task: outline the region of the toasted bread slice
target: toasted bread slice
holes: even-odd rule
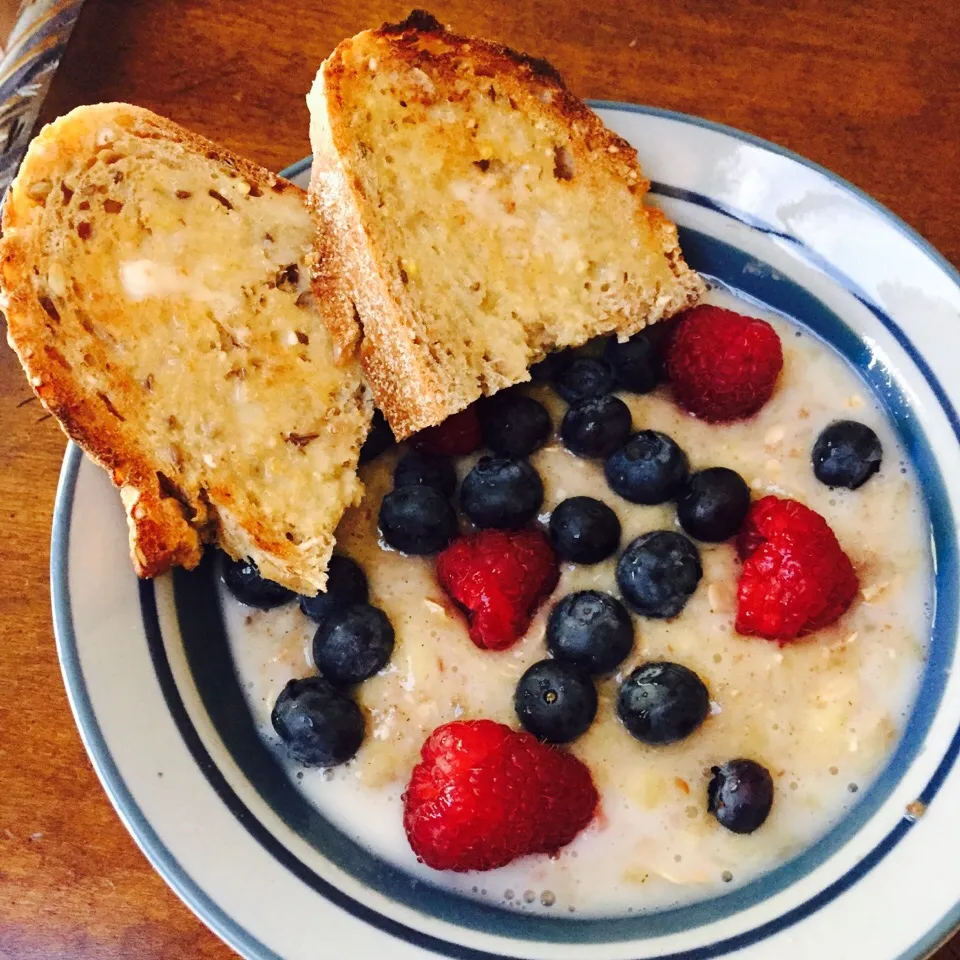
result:
[[[141,577],[198,564],[204,543],[218,543],[229,555],[254,559],[263,575],[303,594],[321,589],[341,512],[362,498],[355,466],[373,409],[357,363],[335,366],[333,343],[309,285],[305,262],[315,231],[300,188],[149,111],[119,103],[79,108],[43,129],[31,146],[5,202],[0,245],[0,273],[9,337],[36,393],[71,438],[112,475],[128,515],[134,564]]]
[[[321,67],[308,99],[314,155],[310,195],[321,226],[314,280],[338,309],[332,330],[345,351],[360,343],[363,363],[377,401],[399,438],[443,419],[481,396],[529,378],[528,367],[552,349],[580,344],[602,333],[629,335],[696,302],[705,286],[682,258],[674,225],[643,201],[648,189],[634,149],[570,93],[551,65],[485,40],[454,35],[423,11],[415,11],[405,22],[362,33],[340,44]]]

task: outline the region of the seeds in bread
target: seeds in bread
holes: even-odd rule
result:
[[[376,399],[398,438],[441,420],[481,396],[529,378],[528,367],[552,349],[581,344],[595,335],[613,332],[625,336],[695,303],[705,287],[681,256],[674,225],[643,201],[648,189],[634,150],[568,91],[552,66],[494,43],[447,32],[430,15],[418,10],[402,23],[362,33],[340,44],[322,65],[308,99],[314,155],[310,195],[320,224],[314,282],[338,308],[331,328],[344,350],[360,342],[363,362]]]
[[[80,107],[42,130],[31,146],[5,202],[0,272],[9,337],[36,393],[71,438],[112,475],[127,511],[134,564],[140,576],[154,576],[176,565],[196,567],[205,543],[217,543],[233,557],[251,557],[264,575],[303,594],[323,588],[336,525],[344,509],[362,498],[356,460],[373,411],[358,363],[335,365],[333,344],[309,286],[305,261],[315,233],[303,190],[148,111],[121,103]]]

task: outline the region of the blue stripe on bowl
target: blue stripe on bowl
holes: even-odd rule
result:
[[[293,164],[282,171],[279,174],[287,179],[291,179],[311,168],[312,156],[308,156]]]
[[[800,863],[832,842],[835,849],[854,833],[870,803],[880,804],[879,792],[888,791],[896,781],[898,767],[916,753],[941,696],[945,671],[951,661],[956,628],[957,555],[947,497],[926,441],[915,423],[897,415],[910,413],[894,383],[873,383],[868,372],[865,378],[885,402],[895,402],[888,409],[915,462],[929,494],[937,563],[938,593],[930,663],[925,674],[921,696],[894,759],[851,816],[817,846],[781,869],[716,901],[648,917],[597,921],[548,921],[551,927],[584,928],[623,923],[642,923],[648,936],[651,922],[663,917],[719,905],[724,914],[759,900],[756,885],[773,882],[785,871],[794,871],[787,884],[797,878]],[[58,648],[73,709],[92,760],[122,818],[156,867],[186,902],[224,939],[247,956],[272,960],[276,956],[253,938],[202,891],[155,834],[133,800],[111,758],[88,697],[78,657],[70,610],[67,577],[67,543],[76,473],[82,454],[71,446],[64,467],[58,498],[52,548],[52,588]],[[686,951],[661,960],[707,960],[750,945],[805,918],[854,884],[909,832],[911,821],[904,818],[860,864],[815,897],[786,914],[754,930],[693,951]],[[894,229],[906,236],[960,285],[960,275],[936,250],[895,216],[861,191],[820,167],[780,147],[735,130],[682,114],[625,104],[594,102],[592,106],[653,115],[710,129],[787,157],[815,170],[879,213]],[[261,826],[236,797],[199,741],[175,687],[164,689],[199,766],[208,778],[218,779],[232,799],[233,812],[250,832],[267,834],[269,843],[281,848],[284,859],[292,856]],[[370,910],[334,891],[333,900],[353,913],[398,936],[450,956],[478,958],[493,956],[427,938],[380,916],[369,917]],[[948,775],[960,750],[959,731],[919,799],[929,804]],[[959,910],[949,915],[898,960],[917,960],[960,919]],[[910,351],[908,340],[875,305],[862,298],[861,291],[852,290]],[[158,631],[154,631],[151,645],[156,669],[162,674],[166,657]],[[151,586],[145,587],[142,595],[145,617],[157,627]],[[231,733],[234,724],[252,723],[244,704],[242,711],[232,711],[232,722],[219,732]],[[504,920],[512,916],[496,909],[470,903],[496,915],[495,933],[503,933]],[[758,229],[771,229],[724,207],[719,210]],[[289,177],[303,171],[309,164],[309,157],[282,173]],[[939,398],[945,396],[928,369],[921,370]],[[197,587],[210,603],[210,579],[197,581]],[[837,320],[839,327],[858,344],[847,359],[855,359],[860,342]],[[187,645],[193,671],[202,676],[203,668],[192,664],[195,645]],[[694,202],[706,199],[714,210],[719,207],[710,200],[686,193],[682,198]],[[179,576],[175,582],[179,607],[185,578]],[[955,413],[948,407],[947,414],[960,440]],[[827,330],[803,317],[813,331],[822,334]],[[697,238],[689,232],[683,242],[697,246]],[[763,303],[765,298],[745,289],[742,283],[738,287]],[[817,261],[811,250],[804,249],[812,263]],[[282,773],[277,777],[296,793]],[[221,659],[218,682],[225,680]],[[736,900],[751,891],[747,903]],[[269,753],[257,736],[258,748]],[[461,898],[445,894],[463,905]],[[426,887],[432,897],[439,892]],[[661,184],[664,195],[671,189]],[[299,869],[313,873],[301,863]],[[312,824],[309,814],[303,823]],[[851,829],[846,825],[857,818]],[[521,917],[524,922],[537,918]],[[219,710],[215,702],[207,705]]]
[[[505,911],[421,882],[376,856],[337,830],[316,811],[288,779],[276,757],[260,739],[236,679],[222,618],[212,583],[212,561],[193,574],[176,572],[175,591],[179,622],[188,661],[202,702],[231,756],[261,797],[295,833],[338,867],[381,894],[429,916],[476,930],[543,942],[592,943],[636,941],[687,930],[722,919],[778,893],[820,865],[851,838],[888,797],[919,750],[941,698],[956,636],[956,550],[949,502],[933,454],[893,374],[877,363],[861,339],[810,292],[737,248],[697,231],[681,228],[681,242],[690,265],[736,292],[794,319],[842,354],[883,403],[923,481],[931,512],[938,581],[932,647],[921,690],[897,751],[852,812],[810,849],[783,866],[729,894],[699,903],[648,915],[593,918],[546,917]],[[807,904],[749,934],[710,947],[702,956],[716,956],[775,933],[830,901],[876,864],[908,831],[912,821],[903,819],[892,834],[857,867]],[[324,882],[298,860],[296,874],[326,895]],[[206,769],[213,761],[188,741],[200,765]],[[183,714],[182,706],[171,696],[171,711]],[[148,634],[160,642],[153,621]]]

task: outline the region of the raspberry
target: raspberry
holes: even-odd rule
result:
[[[538,605],[555,587],[559,574],[555,554],[546,537],[537,530],[504,531],[491,529],[458,539],[438,556],[436,569],[439,583],[467,612],[470,623],[470,637],[482,649],[502,650],[514,644],[527,630],[530,620]]]
[[[752,416],[770,399],[783,363],[782,347],[778,335],[767,322],[708,305],[702,305],[683,314],[672,334],[667,353],[667,369],[675,399],[692,414],[708,422],[725,422]]]
[[[743,566],[738,588],[738,607],[735,627],[739,633],[783,641],[793,640],[832,624],[849,608],[859,588],[858,579],[850,561],[823,517],[797,501],[768,496],[752,505],[737,543]]]
[[[592,819],[600,799],[587,767],[572,755],[537,741],[533,736],[487,719],[451,722],[434,730],[421,749],[421,761],[414,769],[404,797],[404,829],[416,857],[433,869],[459,871],[490,870],[533,853],[553,853],[570,842]]]
[[[441,423],[418,432],[411,440],[413,447],[420,452],[443,456],[462,456],[473,452],[482,445],[481,427],[475,406],[471,406],[449,417]]]

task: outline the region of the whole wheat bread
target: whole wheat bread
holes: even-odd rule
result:
[[[376,400],[399,438],[443,419],[481,396],[529,378],[528,367],[552,349],[580,344],[604,332],[625,336],[695,303],[705,287],[682,258],[674,225],[643,201],[648,188],[634,149],[567,90],[554,67],[498,44],[449,32],[428,14],[416,10],[405,22],[362,33],[340,44],[321,67],[308,99],[314,155],[310,192],[320,227],[315,268],[315,286],[332,306],[332,332],[347,353],[357,345]]]
[[[217,543],[232,556],[253,558],[265,576],[300,592],[313,593],[324,586],[336,526],[344,509],[362,498],[355,465],[373,411],[358,363],[335,364],[332,339],[309,286],[305,261],[315,235],[303,192],[292,184],[151,112],[121,103],[79,108],[47,127],[35,138],[5,201],[0,246],[0,276],[9,337],[40,400],[71,438],[110,473],[128,514],[133,560],[139,574],[151,577],[175,565],[196,566],[205,543]]]

